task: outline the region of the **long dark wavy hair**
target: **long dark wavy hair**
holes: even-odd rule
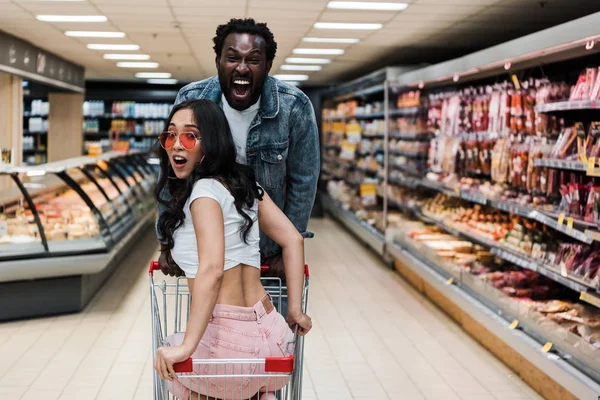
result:
[[[160,161],[160,174],[154,193],[156,201],[165,207],[165,211],[161,214],[157,224],[158,233],[171,250],[174,244],[173,237],[174,232],[182,225],[185,218],[184,206],[192,191],[195,182],[201,179],[208,178],[217,179],[227,188],[234,198],[234,204],[238,212],[245,219],[240,231],[241,237],[246,243],[248,234],[254,222],[245,210],[251,207],[257,199],[261,201],[264,191],[256,184],[255,173],[251,167],[236,162],[236,150],[231,131],[224,113],[216,103],[208,100],[189,100],[181,103],[173,107],[166,123],[167,130],[175,113],[183,109],[191,109],[193,116],[194,122],[199,128],[201,139],[200,144],[204,157],[201,163],[195,166],[191,175],[186,180],[176,179],[166,150],[158,146],[156,151]]]

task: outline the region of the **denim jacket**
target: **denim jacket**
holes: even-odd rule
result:
[[[305,238],[314,236],[306,230],[315,199],[320,167],[320,154],[318,129],[312,104],[306,95],[299,89],[269,76],[265,81],[261,97],[259,110],[249,129],[246,149],[247,163],[254,168],[258,182],[266,191],[275,203],[286,215]],[[176,99],[175,104],[188,100],[197,99],[208,99],[220,104],[222,96],[218,75],[207,79],[189,84],[180,90]],[[281,248],[261,231],[260,242],[262,260],[280,254]],[[159,203],[158,213],[162,213],[162,207]]]

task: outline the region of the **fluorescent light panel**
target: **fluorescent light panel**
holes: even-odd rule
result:
[[[349,38],[321,38],[309,37],[305,37],[304,39],[303,37],[303,42],[312,43],[337,43],[350,44],[359,43],[361,39]]]
[[[95,37],[102,38],[121,38],[125,37],[125,33],[121,32],[112,32],[90,31],[66,31],[65,34],[66,36],[75,37],[92,37],[97,38]]]
[[[148,78],[147,83],[152,84],[177,84],[179,80],[175,79],[149,79]]]
[[[88,43],[87,48],[93,50],[105,50],[126,51],[135,51],[139,50],[140,46],[132,44],[89,44]]]
[[[277,74],[272,76],[283,81],[294,81],[298,82],[301,81],[305,81],[309,79],[309,75],[287,74]]]
[[[140,72],[135,74],[136,79],[137,78],[148,79],[155,79],[153,78],[162,79],[166,79],[171,78],[172,74],[167,72]]]
[[[285,62],[289,64],[330,64],[331,60],[330,59],[322,58],[313,58],[293,57],[289,57],[285,59]]]
[[[37,20],[47,22],[107,22],[107,17],[99,15],[76,16],[74,15],[37,15],[36,18]]]
[[[293,54],[309,55],[313,54],[314,55],[343,55],[345,50],[341,49],[319,49],[301,48],[297,48],[293,50]]]
[[[408,7],[408,3],[396,2],[365,2],[343,1],[330,1],[327,7],[331,9],[359,10],[384,11],[400,11],[404,10]]]
[[[129,62],[125,61],[127,62],[117,62],[117,67],[124,68],[158,68],[159,64],[155,62]]]
[[[144,54],[104,54],[103,58],[109,60],[148,60],[150,59],[150,55]]]
[[[322,66],[316,65],[281,65],[280,69],[282,70],[297,71],[318,71],[322,70]]]
[[[318,22],[314,24],[314,29],[324,29],[347,30],[377,30],[381,29],[383,25],[379,23],[338,23],[322,22]]]

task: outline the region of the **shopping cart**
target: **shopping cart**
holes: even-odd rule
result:
[[[202,378],[202,386],[196,392],[202,391],[208,395],[207,397],[200,396],[200,399],[218,399],[208,392],[209,382],[218,382],[221,395],[225,392],[227,399],[232,398],[243,400],[250,399],[259,399],[262,393],[238,393],[231,397],[237,390],[233,386],[242,379],[256,379],[266,382],[266,393],[270,392],[268,385],[273,380],[281,382],[289,381],[276,395],[281,400],[298,400],[302,398],[303,357],[304,351],[304,337],[298,335],[296,327],[294,341],[287,345],[291,357],[255,359],[191,359],[174,365],[174,369],[180,382],[194,378]],[[154,282],[153,272],[160,269],[158,262],[152,261],[149,268],[152,323],[152,354],[154,360],[158,348],[165,344],[164,340],[170,334],[184,332],[190,312],[191,298],[185,278],[178,278],[174,284],[163,281],[159,283]],[[280,313],[282,300],[287,297],[287,289],[279,278],[260,278]],[[154,378],[154,400],[175,399],[168,389],[168,382],[161,379],[157,372],[153,370]],[[305,265],[305,277],[302,306],[304,313],[307,308],[309,280],[309,268]],[[193,372],[203,366],[206,373],[200,375]],[[259,373],[249,374],[250,365],[258,369]],[[260,268],[262,272],[268,271],[268,266],[264,266]],[[173,309],[172,314],[168,313],[168,309]]]

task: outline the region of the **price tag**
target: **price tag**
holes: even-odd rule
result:
[[[563,223],[565,218],[565,214],[564,213],[560,213],[559,218],[558,216],[557,222],[559,226],[562,226]]]
[[[544,353],[548,353],[553,348],[553,344],[551,342],[547,342],[542,348],[542,350]]]
[[[8,234],[8,222],[5,220],[0,220],[0,237],[9,235]]]
[[[585,292],[581,292],[580,295],[580,300],[584,301],[597,307],[600,308],[600,297],[598,297],[589,293]]]
[[[567,220],[567,231],[570,232],[573,230],[573,219],[572,217],[568,217]]]
[[[511,77],[514,84],[516,90],[520,90],[521,89],[521,85],[519,80],[516,74],[513,74]]]
[[[588,169],[592,169],[595,168],[595,157],[590,157],[588,160]]]
[[[509,326],[510,329],[513,330],[517,328],[519,324],[519,322],[516,318],[515,320],[513,320],[511,324]]]
[[[585,164],[588,164],[588,160],[586,154],[584,153],[579,153],[579,157],[581,161]]]
[[[454,281],[454,277],[450,277],[446,282],[446,285],[452,285]]]

